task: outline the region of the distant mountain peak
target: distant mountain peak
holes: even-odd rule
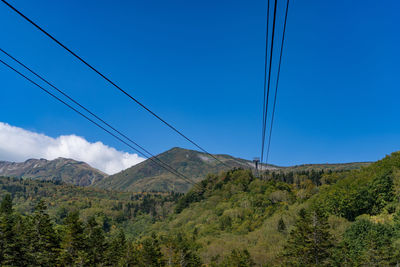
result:
[[[138,164],[119,173],[110,176],[95,184],[95,186],[116,190],[140,192],[141,191],[174,191],[185,192],[192,186],[187,180],[180,178],[157,165],[152,160],[147,160]],[[174,147],[156,156],[159,159],[190,179],[194,182],[200,182],[208,173],[216,173],[233,168],[253,168],[252,162],[247,160],[237,158],[227,155],[215,155],[223,164],[205,153],[193,150],[178,147]]]
[[[87,186],[99,181],[108,176],[108,175],[92,167],[84,162],[60,157],[53,160],[42,159],[29,159],[23,162],[18,163],[14,162],[0,161],[0,176],[8,176],[20,178],[27,178],[41,180],[55,180],[82,186]]]

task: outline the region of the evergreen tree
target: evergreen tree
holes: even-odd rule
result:
[[[2,201],[0,205],[0,214],[5,214],[3,215],[12,214],[13,209],[12,208],[12,196],[9,194],[8,194],[4,196]]]
[[[126,238],[124,233],[123,230],[119,230],[116,235],[111,240],[108,245],[108,248],[106,254],[106,261],[108,265],[116,266],[123,258],[126,252]]]
[[[30,253],[33,259],[33,264],[39,266],[54,266],[58,263],[56,260],[60,251],[60,242],[59,237],[53,228],[53,224],[49,216],[46,212],[47,208],[44,201],[40,201],[35,207],[35,211],[30,221],[30,243]]]
[[[286,264],[294,266],[319,266],[327,264],[327,262],[331,254],[334,245],[332,237],[329,231],[329,226],[327,222],[327,218],[318,210],[314,210],[309,214],[305,209],[301,209],[299,213],[299,217],[295,224],[294,228],[290,233],[287,243],[284,248],[284,255]]]
[[[286,230],[286,226],[282,218],[282,216],[278,222],[277,229],[279,232],[284,232]]]
[[[61,245],[60,263],[65,266],[66,265],[70,266],[73,265],[84,265],[87,263],[88,259],[87,255],[86,238],[84,230],[84,224],[80,221],[78,212],[72,212],[68,214],[65,220],[65,233]]]
[[[24,225],[20,216],[13,214],[12,201],[11,195],[6,195],[3,199],[0,205],[0,248],[1,252],[0,257],[0,262],[2,266],[23,266],[28,265],[29,261],[26,256],[25,248],[23,240],[25,230],[24,229]]]
[[[201,266],[201,261],[199,257],[196,252],[198,248],[197,244],[193,240],[189,240],[184,234],[180,233],[172,237],[164,237],[163,243],[167,250],[167,262],[168,266],[185,266],[189,267],[193,266]]]
[[[162,253],[160,243],[158,239],[155,234],[152,234],[151,237],[148,237],[144,239],[141,245],[142,249],[141,250],[141,259],[143,265],[144,263],[144,266],[159,267],[163,266],[165,265],[165,261]]]
[[[138,244],[135,244],[131,242],[128,242],[126,246],[125,255],[123,255],[119,262],[119,266],[144,266],[146,265],[142,264],[141,257],[141,250]]]
[[[242,267],[248,267],[255,266],[255,264],[251,257],[247,249],[241,250],[234,249],[229,256],[225,258],[223,262],[219,265],[222,267],[229,267],[233,266]]]
[[[104,262],[104,258],[107,247],[103,230],[101,226],[97,223],[95,217],[90,217],[87,222],[85,227],[86,239],[86,243],[88,262],[89,265],[96,266]]]

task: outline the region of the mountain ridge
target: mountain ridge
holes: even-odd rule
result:
[[[93,184],[98,181],[103,179],[108,176],[108,175],[92,167],[88,164],[82,161],[78,161],[71,159],[59,157],[53,160],[39,159],[29,159],[23,162],[18,162],[0,161],[0,176],[9,176],[18,178],[42,180],[62,181],[63,182],[81,186],[88,186]]]
[[[149,191],[165,191],[186,192],[190,189],[191,184],[183,179],[167,171],[148,159],[140,163],[120,172],[109,176],[93,185],[103,189],[110,189],[118,191],[130,191],[134,192]],[[176,147],[175,147],[156,156],[164,162],[196,183],[204,179],[208,174],[215,173],[219,173],[233,168],[254,169],[254,163],[249,160],[238,158],[225,154],[213,154],[219,161],[205,153],[193,150]],[[360,163],[316,164],[310,164],[298,165],[290,167],[284,167],[268,164],[268,169],[274,171],[290,172],[291,171],[299,171],[313,169],[319,170],[323,169],[336,171],[337,170],[345,170],[358,169],[369,164],[365,161]]]
[[[21,178],[26,178],[30,179],[60,181],[81,186],[91,186],[108,190],[138,192],[146,191],[171,192],[171,191],[185,193],[192,187],[191,183],[184,179],[180,178],[161,167],[149,159],[142,162],[113,175],[108,175],[92,167],[85,162],[60,157],[53,160],[39,159],[29,159],[23,162],[18,162],[0,161],[0,175]],[[156,156],[161,160],[196,183],[202,181],[207,175],[212,173],[216,174],[233,168],[254,169],[254,163],[249,160],[238,158],[225,154],[214,154],[218,161],[206,153],[178,147],[174,147]],[[355,163],[330,163],[308,164],[289,166],[284,167],[268,164],[268,169],[277,172],[298,172],[312,170],[331,170],[333,171],[358,169],[371,163],[365,162],[357,162]],[[220,163],[221,160],[224,164]]]

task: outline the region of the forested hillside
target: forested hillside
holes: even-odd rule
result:
[[[175,214],[167,221],[156,223],[152,228],[158,233],[185,232],[194,236],[200,248],[199,253],[205,262],[221,264],[238,253],[244,257],[248,253],[256,265],[331,266],[353,265],[382,266],[395,265],[400,259],[400,177],[400,153],[398,152],[360,170],[334,172],[330,171],[304,171],[297,173],[268,173],[265,180],[255,178],[249,171],[243,170],[230,171],[219,176],[211,175],[183,197],[175,207]]]
[[[146,266],[200,266],[205,263],[211,266],[395,266],[400,260],[400,153],[396,152],[382,160],[357,170],[345,171],[304,170],[297,172],[267,172],[260,178],[254,176],[250,170],[235,169],[215,175],[211,174],[184,195],[152,193],[146,201],[146,194],[121,193],[55,184],[50,182],[24,181],[7,178],[1,179],[1,193],[3,197],[0,220],[2,252],[1,265],[58,265],[91,266],[95,265]],[[11,195],[14,205],[11,209]],[[38,238],[34,233],[40,233]]]
[[[4,177],[0,177],[0,196],[5,196],[8,194],[12,195],[15,211],[22,214],[28,214],[34,211],[35,206],[40,201],[45,201],[47,208],[47,212],[56,223],[62,223],[63,221],[70,212],[79,211],[80,217],[84,220],[94,216],[106,232],[113,228],[117,227],[123,229],[128,236],[136,236],[140,234],[143,229],[156,220],[166,218],[173,210],[173,204],[179,198],[180,194],[174,193],[160,193],[154,192],[134,193],[109,191],[88,187],[81,187],[54,181],[41,181]]]

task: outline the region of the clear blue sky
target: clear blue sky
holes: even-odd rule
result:
[[[181,0],[121,1],[91,1],[9,0],[19,9],[67,45],[172,124],[213,153],[224,153],[249,159],[260,154],[265,19],[266,1],[220,0],[185,1]],[[400,96],[400,66],[399,1],[295,0],[290,7],[275,124],[270,157],[272,163],[282,165],[306,163],[364,161],[376,160],[400,148],[399,100]],[[4,5],[0,3],[1,46],[43,75],[154,153],[159,153],[174,146],[193,147],[69,55]],[[76,134],[90,141],[99,141],[125,151],[130,150],[6,69],[0,67],[1,105],[0,121],[55,137],[64,134]]]

